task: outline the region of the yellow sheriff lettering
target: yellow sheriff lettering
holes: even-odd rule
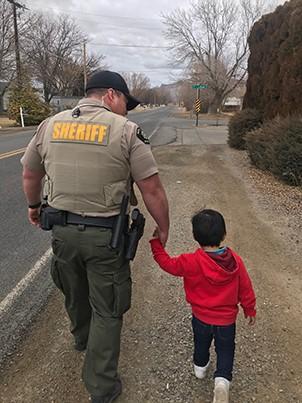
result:
[[[68,139],[71,140],[75,140],[75,136],[76,130],[78,124],[76,123],[71,123],[69,130],[69,134]]]
[[[96,137],[98,134],[99,125],[94,124],[92,127],[90,139],[91,142],[95,142],[96,138]]]
[[[52,140],[59,141],[65,141],[88,143],[105,144],[108,136],[108,128],[110,127],[104,124],[96,123],[84,123],[60,121],[54,123],[53,127],[52,136]]]
[[[104,138],[106,135],[107,130],[107,126],[101,125],[100,124],[99,129],[98,142],[103,144]]]
[[[78,140],[83,140],[85,139],[85,135],[86,125],[84,124],[79,124],[77,128],[76,134],[75,135],[75,139]]]
[[[91,124],[87,124],[86,126],[85,137],[85,141],[89,141],[90,139],[90,137],[92,126]]]
[[[60,139],[68,139],[69,130],[70,126],[70,123],[62,123],[62,125],[60,135]]]
[[[62,122],[56,122],[54,125],[52,136],[53,139],[58,139],[60,136],[60,131]]]

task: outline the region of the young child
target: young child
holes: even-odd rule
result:
[[[255,322],[256,311],[255,306],[255,296],[250,278],[240,257],[228,247],[220,246],[226,235],[226,230],[224,218],[219,212],[205,208],[192,217],[193,235],[195,240],[199,243],[200,247],[193,253],[182,254],[177,257],[170,257],[161,244],[157,236],[157,229],[153,234],[156,238],[150,241],[154,258],[163,270],[173,275],[183,277],[186,300],[192,305],[192,323],[194,338],[194,354],[193,359],[195,376],[200,379],[204,378],[210,361],[209,349],[214,338],[217,363],[214,375],[215,382],[213,403],[229,403],[229,388],[232,376],[235,347],[235,324],[238,311],[238,303],[242,306],[245,316],[252,326]]]

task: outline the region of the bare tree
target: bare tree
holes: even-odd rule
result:
[[[86,38],[77,25],[67,16],[62,16],[55,20],[41,14],[36,14],[32,16],[32,24],[35,28],[25,35],[23,41],[23,49],[27,59],[27,63],[34,78],[43,85],[44,99],[48,104],[54,95],[58,94],[65,95],[72,95],[75,89],[75,85],[80,85],[81,95],[83,94],[83,78],[81,85],[80,80],[83,75],[83,67],[82,50],[83,44]],[[86,67],[88,72],[95,69],[102,67],[103,56],[94,56],[88,58]]]
[[[136,73],[132,72],[134,73],[124,73],[123,76],[125,79],[129,88],[130,92],[142,102],[145,102],[145,99],[151,87],[150,79],[145,75],[141,73]]]
[[[196,83],[207,83],[209,90],[209,112],[216,112],[227,95],[245,78],[248,53],[248,45],[247,41],[250,30],[255,21],[260,18],[264,10],[264,0],[198,0],[190,6],[189,10],[178,9],[168,15],[164,15],[164,22],[167,27],[166,36],[171,42],[171,48],[176,62],[185,62],[190,67],[192,80]]]
[[[177,90],[177,99],[179,106],[182,106],[186,108],[186,110],[192,110],[194,107],[194,101],[196,97],[194,92],[192,90],[191,83],[187,80],[183,80],[179,82],[179,86]],[[203,104],[203,99],[202,101],[202,106]]]
[[[161,86],[152,88],[152,94],[151,103],[158,104],[158,105],[167,104],[171,102],[171,96],[170,85],[168,85],[162,84]],[[173,89],[173,93],[175,90],[176,89]]]
[[[77,57],[72,56],[62,61],[61,65],[56,77],[54,78],[54,82],[57,93],[63,96],[82,96],[84,93],[84,68],[83,63],[85,62]],[[105,57],[103,55],[91,54],[87,57],[86,64],[86,72],[89,77],[93,72],[97,70],[106,68],[104,61]]]

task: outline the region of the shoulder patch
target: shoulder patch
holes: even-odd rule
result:
[[[150,144],[150,142],[148,138],[146,137],[145,136],[142,129],[139,126],[136,131],[136,135],[142,142],[146,144]]]

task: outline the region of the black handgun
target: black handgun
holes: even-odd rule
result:
[[[140,238],[143,236],[145,223],[145,219],[142,213],[140,213],[139,209],[135,208],[132,212],[132,213],[131,217],[132,221],[130,229],[128,233],[127,242],[126,252],[126,256],[125,256],[127,260],[133,260],[135,256]]]
[[[112,238],[111,236],[110,246],[112,249],[116,249],[120,246],[123,234],[125,234],[125,225],[126,227],[128,217],[127,216],[127,210],[129,201],[129,197],[128,195],[124,195],[122,200],[120,213],[117,218],[116,222],[112,231]]]

